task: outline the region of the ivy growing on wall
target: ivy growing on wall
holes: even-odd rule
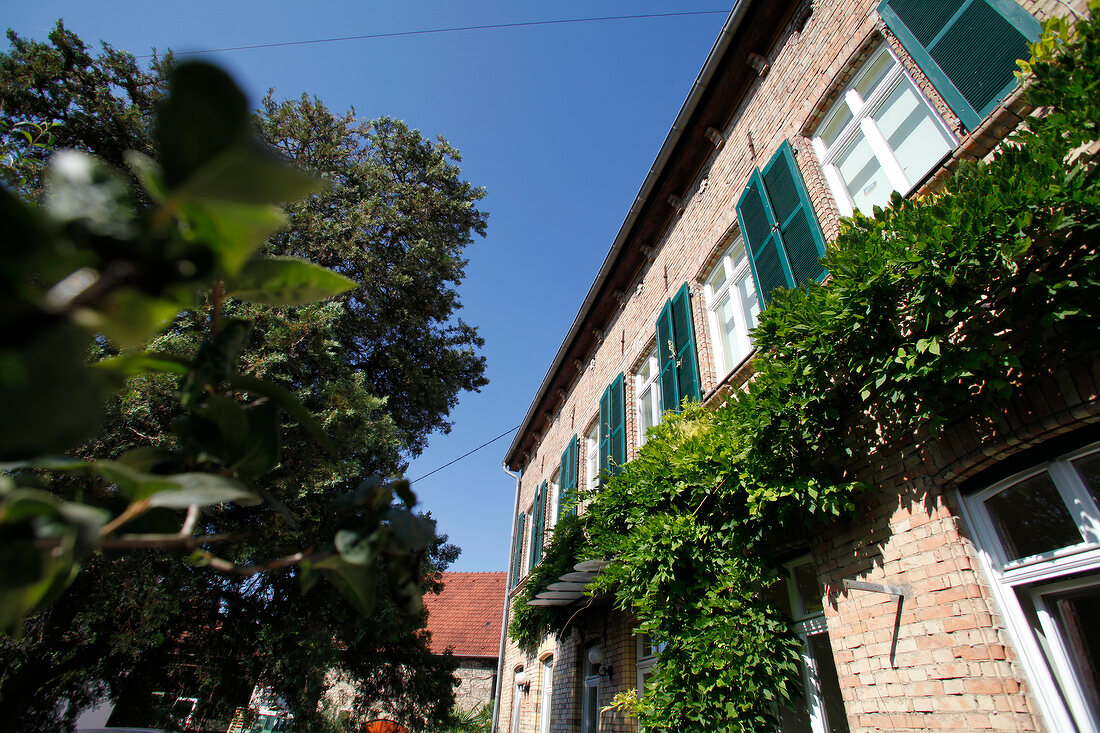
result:
[[[595,584],[595,590],[613,590],[617,605],[639,618],[639,630],[668,642],[646,696],[626,702],[647,729],[689,731],[773,731],[776,705],[792,704],[799,681],[799,642],[767,592],[782,578],[775,548],[806,536],[810,527],[853,513],[863,485],[848,468],[877,447],[894,444],[974,413],[997,419],[998,407],[1031,377],[1082,359],[1095,359],[1100,262],[1096,246],[1100,215],[1096,154],[1100,108],[1100,27],[1087,19],[1076,24],[1054,19],[1022,68],[1031,103],[1042,109],[987,162],[963,163],[938,195],[904,199],[895,194],[889,208],[847,219],[825,258],[829,282],[777,293],[755,331],[755,378],[714,412],[695,405],[654,427],[638,456],[608,481],[581,520],[586,540],[581,555],[614,559]],[[527,645],[560,625],[519,598],[510,634]],[[558,563],[565,544],[551,547],[544,564]]]

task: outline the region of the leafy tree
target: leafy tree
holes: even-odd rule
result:
[[[390,119],[361,124],[350,114],[334,116],[315,98],[277,104],[269,94],[254,121],[259,137],[298,165],[321,175],[329,184],[309,199],[286,205],[289,227],[263,244],[262,255],[306,257],[361,284],[343,298],[294,306],[236,282],[238,298],[218,296],[217,312],[243,385],[272,384],[306,412],[277,420],[278,445],[264,450],[252,479],[263,506],[234,506],[206,528],[239,538],[230,551],[202,548],[197,559],[232,573],[223,576],[187,566],[164,549],[115,561],[94,555],[71,587],[49,610],[29,620],[22,641],[0,641],[0,714],[27,729],[49,729],[102,694],[133,699],[155,690],[187,690],[205,703],[204,715],[225,718],[242,699],[240,681],[271,681],[291,706],[303,731],[323,724],[316,707],[326,671],[334,668],[362,681],[362,701],[400,696],[398,715],[415,727],[446,717],[450,704],[453,660],[429,655],[418,632],[422,619],[403,610],[457,552],[436,538],[426,575],[416,570],[415,553],[380,552],[379,537],[346,527],[330,510],[333,497],[351,491],[346,510],[385,513],[391,529],[413,545],[424,540],[422,522],[389,512],[384,484],[358,482],[366,474],[396,475],[434,429],[450,429],[445,417],[460,392],[485,384],[476,331],[455,317],[459,304],[454,288],[463,276],[462,250],[486,224],[476,205],[484,193],[460,179],[457,152]],[[47,45],[25,41],[9,31],[13,51],[0,57],[0,117],[10,131],[24,123],[50,130],[57,142],[121,161],[126,149],[165,154],[155,141],[173,133],[152,116],[172,63],[170,55],[143,72],[130,57],[107,47],[97,57],[59,23]],[[136,449],[243,457],[239,437],[214,415],[181,405],[179,375],[140,368],[108,402],[103,426],[77,453],[86,460],[132,455]],[[324,545],[336,533],[339,556],[376,565],[377,575],[307,563],[301,570],[255,575],[236,571],[251,557],[273,558]],[[192,307],[146,344],[149,351],[202,360],[207,310]],[[41,191],[40,150],[9,138],[8,183],[29,197]],[[268,233],[264,219],[226,217],[224,211],[191,212],[195,229],[232,237]],[[125,332],[91,344],[93,358],[126,364]],[[367,586],[357,609],[346,605],[329,584],[312,585],[318,569],[342,585]],[[322,427],[336,451],[319,451],[314,423]],[[263,398],[245,411],[271,410]],[[230,250],[216,256],[238,268]],[[71,443],[75,434],[65,433],[56,442]],[[374,611],[366,624],[359,612]]]

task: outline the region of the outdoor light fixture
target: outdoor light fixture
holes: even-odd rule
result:
[[[524,692],[529,691],[531,681],[525,671],[521,669],[515,676],[515,682],[516,686],[522,688]]]
[[[587,659],[596,669],[596,673],[601,677],[605,676],[611,678],[613,674],[613,669],[611,665],[605,665],[606,659],[604,654],[598,646],[592,646],[587,653]]]

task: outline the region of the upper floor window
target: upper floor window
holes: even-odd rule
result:
[[[643,361],[635,377],[638,430],[637,444],[640,448],[645,442],[647,430],[661,421],[661,399],[658,381],[659,372],[656,349],[654,349]]]
[[[561,486],[560,482],[561,472],[560,468],[554,474],[550,481],[548,490],[547,525],[548,529],[552,530],[556,524],[560,513],[561,505]]]
[[[511,586],[517,585],[526,572],[523,560],[524,535],[526,520],[526,513],[521,511],[516,518],[515,522],[512,551]]]
[[[964,504],[992,590],[1005,612],[1005,618],[1020,646],[1019,654],[1054,730],[1100,730],[1100,635],[1095,620],[1100,617],[1100,444],[1095,444],[1048,462],[965,497]]]
[[[757,318],[760,308],[742,239],[739,237],[723,255],[706,280],[705,293],[710,327],[715,345],[716,371],[720,379],[731,371],[747,357],[752,348],[749,331],[756,326]]]
[[[585,442],[585,490],[591,492],[598,490],[599,482],[600,463],[599,458],[600,454],[599,443],[599,424],[597,420],[586,435]]]
[[[1029,58],[1028,42],[1037,40],[1041,32],[1040,23],[1014,0],[881,0],[879,11],[884,21],[967,129],[974,130],[1016,86],[1016,60]]]
[[[873,214],[873,206],[886,206],[894,190],[906,195],[957,143],[944,123],[889,49],[883,45],[870,56],[824,118],[812,142],[823,165],[825,175],[842,214],[850,215],[857,209],[869,216]]]

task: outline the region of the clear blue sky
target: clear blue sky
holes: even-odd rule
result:
[[[463,177],[489,191],[482,208],[489,213],[488,236],[469,247],[467,278],[461,287],[464,320],[478,326],[484,338],[490,384],[479,393],[465,395],[453,414],[453,432],[433,435],[428,450],[410,466],[409,479],[418,478],[520,423],[667,133],[724,22],[729,4],[708,0],[686,5],[668,0],[621,0],[538,3],[491,0],[393,2],[334,0],[308,3],[273,0],[259,2],[129,0],[8,3],[2,23],[25,37],[43,40],[58,18],[87,41],[103,41],[138,55],[158,50],[193,51],[247,45],[464,26],[685,11],[722,11],[713,14],[444,33],[212,53],[207,56],[230,69],[255,101],[270,87],[279,99],[313,93],[338,112],[353,107],[362,118],[399,117],[430,136],[443,135],[463,153]],[[500,468],[511,435],[413,486],[423,503],[462,552],[452,571],[505,570],[515,483]]]

